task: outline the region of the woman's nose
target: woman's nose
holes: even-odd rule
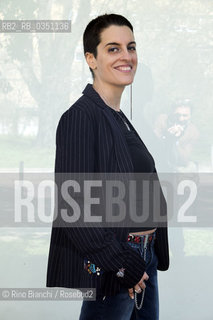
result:
[[[131,60],[131,56],[130,52],[126,49],[125,48],[122,52],[122,57],[120,57],[124,60],[128,60],[127,61]]]

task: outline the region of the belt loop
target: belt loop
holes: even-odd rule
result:
[[[145,234],[144,245],[144,250],[147,246],[147,244],[149,236],[148,233],[146,236]]]

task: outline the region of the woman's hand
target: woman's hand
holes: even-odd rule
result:
[[[134,289],[132,288],[128,289],[130,298],[133,299],[134,299],[134,290],[136,293],[140,293],[142,288],[143,290],[147,287],[146,286],[144,281],[147,281],[149,278],[148,274],[145,271],[141,279],[134,287]]]

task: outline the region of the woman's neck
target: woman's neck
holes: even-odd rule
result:
[[[100,96],[105,103],[110,107],[117,111],[121,110],[120,109],[120,102],[122,93],[124,89],[124,88],[107,87],[102,85],[97,84],[94,80],[93,87]]]

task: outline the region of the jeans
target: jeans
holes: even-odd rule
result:
[[[155,252],[154,247],[154,243],[155,235],[151,242],[147,242],[146,251],[146,259],[147,266],[146,271],[149,276],[149,280],[145,282],[146,286],[142,308],[138,311],[135,305],[135,301],[129,297],[128,289],[122,287],[118,294],[114,296],[99,297],[96,301],[83,301],[81,312],[79,320],[141,320],[159,320],[159,303],[158,294],[157,271],[157,265],[158,261]],[[128,244],[136,250],[138,250],[144,259],[144,246],[143,242],[138,244],[139,243],[128,242]],[[138,306],[140,304],[142,293],[137,294]]]
[[[138,311],[136,307],[134,307],[130,320],[159,320],[159,297],[158,292],[157,269],[158,260],[154,248],[154,238],[147,246],[146,255],[146,259],[147,267],[146,271],[149,277],[148,281],[145,281],[146,286],[142,308]],[[128,243],[133,247],[140,252],[141,256],[144,257],[144,251],[143,244]],[[138,306],[141,301],[142,293],[137,294]]]

